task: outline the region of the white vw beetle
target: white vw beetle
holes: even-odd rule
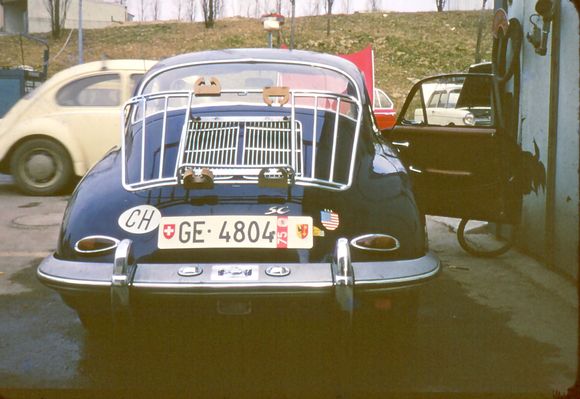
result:
[[[74,175],[81,176],[111,148],[119,143],[120,120],[119,116],[120,106],[130,97],[135,85],[143,75],[157,61],[145,60],[105,60],[78,65],[57,73],[37,89],[16,103],[0,122],[0,173],[11,173],[21,191],[31,195],[51,195],[62,191],[70,182]]]

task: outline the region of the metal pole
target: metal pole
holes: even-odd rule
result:
[[[82,23],[83,19],[82,12],[82,0],[79,0],[79,5],[78,26],[78,63],[80,64],[84,63],[83,56],[83,28]]]
[[[268,47],[271,48],[272,48],[272,31],[269,31],[268,34]]]

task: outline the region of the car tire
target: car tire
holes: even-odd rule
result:
[[[72,180],[73,174],[72,162],[68,153],[64,147],[58,143],[49,139],[38,138],[29,140],[18,146],[12,155],[10,165],[11,169],[11,173],[19,189],[26,194],[37,196],[58,194],[64,190]]]
[[[510,234],[510,236],[506,241],[506,242],[499,247],[492,250],[477,249],[473,244],[472,245],[469,241],[465,236],[465,230],[468,223],[470,219],[462,219],[457,229],[457,236],[458,242],[463,250],[472,255],[477,257],[490,258],[499,256],[507,252],[513,245],[513,234]]]

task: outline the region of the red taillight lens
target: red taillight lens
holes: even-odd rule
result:
[[[364,250],[385,252],[389,252],[397,250],[400,246],[399,242],[396,238],[389,235],[381,234],[369,234],[361,236],[352,239],[350,243],[353,247]]]
[[[89,236],[81,239],[75,244],[75,251],[79,253],[86,254],[101,254],[112,250],[116,248],[120,241],[112,237],[102,236]]]

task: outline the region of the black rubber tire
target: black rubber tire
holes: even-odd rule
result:
[[[479,257],[484,257],[488,258],[495,257],[499,256],[507,252],[513,245],[513,234],[510,234],[509,238],[504,245],[496,249],[489,251],[485,251],[474,248],[468,241],[465,237],[465,229],[470,219],[462,219],[457,229],[457,238],[460,245],[466,252],[474,256]]]
[[[23,193],[36,196],[53,195],[61,193],[72,181],[73,173],[72,162],[68,153],[64,147],[58,143],[49,139],[38,138],[27,141],[18,146],[12,155],[10,165],[11,169],[11,173],[18,187]],[[34,176],[31,167],[30,163],[33,157],[37,157],[40,164],[35,167],[40,169],[43,163],[52,168],[54,170],[44,171],[46,176]]]

